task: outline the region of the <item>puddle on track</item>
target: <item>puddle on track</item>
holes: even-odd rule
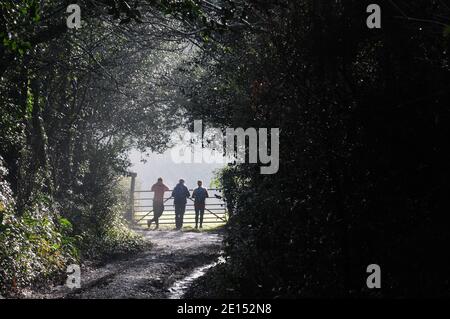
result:
[[[191,274],[176,282],[169,288],[169,292],[168,299],[181,299],[184,294],[195,280],[205,275],[208,270],[213,267],[221,263],[225,263],[225,259],[223,257],[219,257],[215,262],[195,268]]]

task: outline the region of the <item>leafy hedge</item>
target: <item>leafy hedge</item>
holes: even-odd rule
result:
[[[120,216],[118,207],[114,207],[109,213],[110,222],[99,232],[87,224],[74,226],[68,219],[60,217],[60,213],[44,204],[47,200],[40,200],[20,215],[15,209],[15,205],[9,185],[4,179],[7,173],[0,157],[0,295],[7,295],[17,294],[25,288],[42,286],[51,282],[63,282],[67,265],[73,263],[80,263],[87,259],[96,260],[142,249],[144,244],[142,238],[129,230]],[[80,233],[76,228],[86,229]],[[94,215],[90,211],[90,216]]]
[[[278,174],[263,176],[256,167],[244,164],[229,168],[223,175],[222,181],[230,213],[225,240],[225,254],[228,259],[226,281],[235,283],[236,294],[243,297],[388,297],[449,296],[450,281],[447,275],[450,263],[443,249],[450,244],[450,228],[448,192],[450,177],[448,148],[450,91],[449,44],[446,27],[450,11],[441,1],[396,1],[397,6],[404,9],[408,16],[425,18],[427,22],[399,19],[396,7],[386,3],[383,7],[383,26],[381,30],[369,30],[365,24],[367,3],[359,0],[345,1],[282,0],[275,3],[253,4],[254,14],[247,20],[267,22],[267,32],[250,31],[225,35],[221,38],[233,54],[216,50],[213,59],[206,57],[187,74],[203,74],[185,90],[190,102],[188,109],[191,119],[202,119],[209,127],[280,127],[280,168]],[[383,289],[368,289],[366,268],[374,262],[382,267]]]
[[[0,293],[4,294],[18,291],[22,288],[44,282],[64,272],[66,264],[78,261],[79,254],[76,244],[76,238],[71,236],[72,226],[68,220],[60,218],[50,209],[42,205],[38,205],[20,215],[14,213],[14,203],[9,185],[4,179],[7,173],[0,157]]]

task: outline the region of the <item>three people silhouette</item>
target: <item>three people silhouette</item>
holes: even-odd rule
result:
[[[183,226],[184,215],[186,210],[187,199],[190,197],[190,193],[187,187],[184,185],[185,181],[181,178],[178,183],[174,188],[171,195],[174,201],[175,211],[175,219],[176,229],[180,230]],[[151,190],[154,194],[153,199],[153,218],[147,221],[148,229],[153,223],[157,224],[155,229],[159,229],[159,219],[164,211],[164,193],[170,190],[163,182],[163,180],[160,176],[155,184],[152,185]],[[193,191],[192,196],[194,201],[195,219],[195,229],[202,228],[206,197],[207,199],[209,196],[207,190],[202,185],[202,181],[198,180],[197,183],[198,187]]]

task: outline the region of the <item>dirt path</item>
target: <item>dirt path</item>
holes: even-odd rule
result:
[[[221,246],[221,234],[204,232],[158,231],[141,232],[145,239],[151,241],[154,245],[151,249],[128,258],[111,262],[102,267],[91,270],[82,270],[81,289],[71,291],[62,286],[54,288],[52,292],[38,297],[43,298],[174,298],[181,296],[179,282],[190,275],[201,267],[212,263],[217,259]],[[169,290],[175,284],[174,289]]]

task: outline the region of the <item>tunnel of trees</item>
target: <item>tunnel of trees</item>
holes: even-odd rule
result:
[[[382,28],[367,29],[367,0],[325,0],[80,0],[82,29],[67,29],[66,10],[71,1],[22,0],[0,2],[0,294],[8,294],[64,275],[66,265],[82,259],[140,249],[143,244],[138,236],[129,231],[122,219],[123,195],[117,185],[129,166],[126,154],[132,148],[162,152],[168,145],[170,132],[177,127],[191,125],[196,118],[213,127],[280,127],[280,168],[277,174],[263,176],[254,164],[229,165],[219,173],[231,217],[226,227],[224,250],[227,262],[211,272],[206,287],[218,297],[289,297],[339,296],[343,297],[448,296],[450,285],[448,195],[449,186],[450,28],[450,3],[444,0],[408,0],[376,1],[382,9]],[[380,264],[383,270],[383,290],[369,290],[365,284],[367,264]]]

